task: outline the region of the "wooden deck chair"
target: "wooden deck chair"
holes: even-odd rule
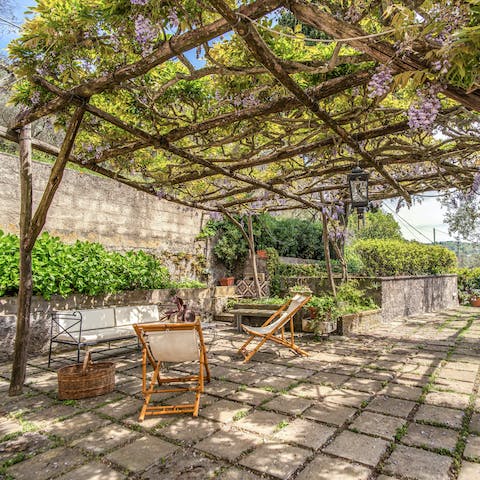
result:
[[[198,416],[200,397],[204,390],[204,380],[210,382],[210,375],[201,325],[199,321],[191,323],[165,323],[133,324],[134,328],[142,345],[142,390],[144,401],[139,417],[139,421],[143,421],[146,415],[157,415],[183,413],[193,413],[193,416]],[[199,374],[172,378],[163,378],[160,371],[162,362],[186,362],[199,360]],[[195,391],[195,401],[191,404],[153,406],[149,405],[152,395],[157,393],[174,392],[186,392]],[[149,380],[147,371],[149,363],[153,371]],[[188,384],[193,383],[193,385],[179,386],[174,384],[179,382]],[[173,382],[174,385],[163,387],[162,386]]]
[[[296,345],[294,339],[294,329],[293,316],[312,298],[296,294],[293,298],[286,303],[269,318],[265,322],[261,327],[254,327],[241,324],[243,329],[250,337],[237,352],[245,356],[244,363],[247,363],[255,354],[268,340],[289,348],[296,353],[307,356],[307,353]],[[249,343],[257,337],[260,340],[256,347],[249,353],[246,348]],[[285,326],[289,322],[290,332],[290,341],[285,338]],[[280,332],[280,336],[276,335]]]

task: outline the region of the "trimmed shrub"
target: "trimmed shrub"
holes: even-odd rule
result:
[[[455,272],[458,274],[458,290],[461,292],[470,292],[473,290],[480,290],[480,267],[478,268],[467,268],[459,269]]]
[[[355,251],[360,257],[364,265],[363,274],[370,276],[424,275],[433,275],[453,272],[456,266],[456,257],[453,252],[442,246],[421,244],[421,243],[396,240],[385,240],[374,239],[370,240],[361,240],[355,243],[353,247]]]
[[[114,293],[126,290],[167,288],[171,285],[168,269],[161,264],[157,258],[142,251],[129,251],[124,254],[106,251],[101,244],[77,241],[73,246],[61,242],[59,238],[44,233],[38,238],[32,253],[33,293],[47,299],[56,294],[65,296],[71,293],[80,293],[91,295]],[[15,235],[5,234],[0,230],[0,296],[17,294],[19,285],[19,239]]]

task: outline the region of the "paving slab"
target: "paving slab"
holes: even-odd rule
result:
[[[333,440],[323,451],[331,454],[357,462],[371,466],[375,466],[377,464],[390,443],[382,439],[372,437],[362,434],[347,431],[343,431],[340,435]]]
[[[84,462],[86,458],[76,451],[72,449],[63,447],[59,447],[40,454],[18,463],[7,469],[7,473],[15,478],[15,480],[48,480],[63,473]]]
[[[22,416],[24,419],[37,425],[43,427],[50,423],[56,422],[58,420],[62,418],[71,416],[79,412],[78,410],[71,406],[62,404],[55,404],[50,407],[27,413]]]
[[[457,480],[478,480],[480,477],[480,464],[464,461],[461,466],[459,475]]]
[[[378,393],[391,397],[414,401],[418,401],[422,394],[422,388],[414,386],[407,385],[403,385],[396,383],[391,383]]]
[[[383,415],[378,413],[365,411],[360,414],[349,427],[352,431],[357,429],[359,432],[381,437],[388,440],[393,440],[398,429],[402,427],[405,423],[405,419]]]
[[[284,444],[285,443],[266,443],[257,448],[238,462],[242,465],[262,473],[266,473],[280,479],[285,480],[289,478],[306,460],[311,455],[311,451],[305,449]],[[265,460],[270,458],[270,462]]]
[[[261,435],[268,436],[274,433],[279,427],[282,424],[288,420],[286,416],[269,411],[258,410],[239,420],[234,423],[237,428],[243,429],[260,434]]]
[[[55,435],[67,441],[79,436],[89,431],[98,429],[111,422],[90,412],[86,412],[69,418],[62,421],[58,421],[54,423],[49,423],[44,429],[45,432]]]
[[[284,395],[281,394],[269,401],[263,404],[262,408],[275,411],[289,415],[295,415],[293,416],[301,415],[304,411],[315,403],[315,401],[311,399],[308,399],[286,394]]]
[[[342,385],[342,388],[345,388],[359,391],[364,392],[372,393],[377,392],[383,388],[383,381],[366,378],[362,378],[352,377]]]
[[[366,392],[361,392],[353,390],[345,389],[335,390],[330,393],[324,397],[324,401],[331,403],[336,403],[342,405],[359,408],[363,403],[371,398],[371,394]]]
[[[264,476],[261,477],[255,474],[244,469],[234,467],[222,472],[218,478],[222,480],[260,480]]]
[[[53,448],[54,444],[54,441],[50,439],[47,435],[39,432],[27,432],[0,443],[0,465],[4,463],[5,461],[10,460],[20,453],[25,456],[29,456]]]
[[[315,422],[302,419],[296,419],[273,435],[273,439],[275,440],[298,444],[298,445],[316,450],[318,449],[335,433],[336,429],[325,425],[321,425]]]
[[[267,401],[272,398],[275,394],[271,392],[262,389],[251,387],[246,387],[248,388],[241,389],[229,396],[231,400],[243,403],[246,403],[250,405],[257,406]]]
[[[362,465],[354,464],[338,458],[334,458],[321,454],[319,454],[300,473],[296,478],[296,480],[368,480],[373,470]]]
[[[287,392],[292,395],[308,398],[315,400],[321,400],[327,395],[334,391],[331,387],[324,385],[308,383],[302,383]]]
[[[173,440],[189,443],[193,443],[201,440],[207,437],[219,429],[222,425],[217,422],[198,417],[194,418],[190,416],[183,416],[180,418],[176,418],[166,425],[162,425],[154,431]]]
[[[269,389],[272,391],[282,391],[288,389],[291,385],[295,383],[295,381],[289,378],[277,376],[270,376],[268,377],[257,377],[257,381],[254,383],[255,387],[260,388]]]
[[[446,407],[450,408],[463,409],[467,408],[469,401],[469,396],[464,394],[459,393],[441,392],[434,392],[436,391],[427,393],[425,399],[425,403],[428,404]]]
[[[467,439],[467,443],[463,455],[466,458],[470,458],[474,459],[478,461],[480,460],[480,436],[473,435],[469,435]]]
[[[461,428],[464,415],[464,411],[433,405],[421,404],[414,418],[415,421],[420,421],[433,423],[446,426],[452,428],[459,429]]]
[[[470,394],[473,392],[474,384],[469,382],[465,382],[456,380],[440,378],[437,378],[432,387],[436,390],[445,390],[452,391],[457,393],[461,393]]]
[[[117,401],[104,406],[95,411],[118,420],[129,415],[135,414],[139,415],[143,402],[142,400],[130,397],[126,397]]]
[[[458,439],[458,432],[454,430],[448,429],[427,425],[411,423],[408,428],[407,433],[402,439],[402,443],[412,446],[422,447],[426,447],[434,449],[441,449],[448,450],[453,453]]]
[[[216,432],[207,438],[195,445],[196,449],[206,452],[218,458],[225,459],[232,462],[246,451],[259,444],[261,440],[258,436],[250,432],[246,432],[229,428],[226,428]]]
[[[317,383],[331,386],[335,387],[339,387],[343,383],[349,379],[350,377],[340,374],[329,372],[318,372],[309,378],[309,381],[313,383]]]
[[[140,437],[140,432],[136,432],[122,426],[114,424],[110,424],[72,442],[71,445],[82,448],[94,454],[102,454],[133,440]]]
[[[123,447],[116,449],[106,457],[110,461],[130,471],[138,473],[159,462],[165,461],[167,457],[175,452],[179,447],[156,437],[150,435],[146,435]]]
[[[1,418],[0,421],[0,438],[13,433],[16,432],[21,432],[22,430],[22,426],[18,421],[11,419],[5,418]]]
[[[57,478],[56,480],[121,480],[126,479],[125,475],[117,471],[110,468],[106,465],[97,461],[93,461]]]
[[[384,464],[384,471],[391,474],[405,477],[416,480],[449,480],[449,469],[452,463],[452,457],[441,455],[421,449],[402,445],[398,445]]]
[[[207,407],[200,410],[200,415],[203,417],[220,422],[229,423],[233,421],[238,416],[248,412],[251,408],[251,407],[235,402],[228,400],[220,400]]]
[[[470,431],[475,433],[480,434],[480,414],[478,413],[473,413],[470,423],[469,428]]]
[[[211,395],[223,397],[227,397],[230,396],[240,388],[239,384],[227,381],[217,380],[212,380],[210,383],[205,385],[205,392]]]
[[[356,409],[334,403],[324,402],[320,402],[304,412],[303,416],[308,419],[311,419],[338,426],[342,425],[356,413]]]
[[[164,462],[155,465],[142,474],[142,480],[205,480],[215,478],[222,465],[219,462],[199,454],[193,455],[191,451],[177,451]]]
[[[414,402],[407,400],[394,398],[386,396],[379,396],[374,399],[367,405],[366,409],[372,411],[402,418],[406,418],[416,404]]]

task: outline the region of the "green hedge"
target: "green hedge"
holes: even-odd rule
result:
[[[470,292],[473,290],[480,290],[480,267],[478,268],[467,268],[459,269],[455,272],[458,274],[458,290],[462,292]]]
[[[353,247],[355,251],[360,257],[364,266],[363,274],[370,276],[420,275],[433,275],[453,272],[456,266],[456,257],[453,252],[444,247],[433,245],[428,245],[415,242],[410,242],[398,240],[385,240],[374,239],[370,240],[361,240],[355,243]]]
[[[141,251],[124,253],[108,252],[101,244],[77,241],[74,245],[68,245],[44,232],[38,239],[32,253],[33,285],[33,293],[48,299],[55,294],[65,296],[71,293],[81,293],[91,295],[114,293],[126,290],[167,288],[171,286],[168,270],[153,256]],[[17,236],[0,232],[0,296],[17,294],[19,285],[19,240]]]
[[[320,261],[319,263],[311,264],[291,264],[279,263],[276,270],[276,274],[280,276],[293,277],[301,277],[305,276],[318,277],[323,277],[327,275],[327,273],[325,261]],[[333,272],[341,272],[341,266],[339,260],[331,260],[332,268]]]

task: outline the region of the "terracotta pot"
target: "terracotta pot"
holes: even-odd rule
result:
[[[233,286],[235,281],[235,278],[233,277],[224,277],[219,280],[220,285],[223,286]]]
[[[474,297],[470,298],[470,305],[474,307],[480,307],[480,297]]]
[[[310,318],[311,319],[317,318],[316,317],[318,313],[318,308],[316,307],[307,307],[309,312]]]
[[[257,252],[256,253],[259,258],[266,259],[267,257],[267,251],[265,250],[257,250]]]

